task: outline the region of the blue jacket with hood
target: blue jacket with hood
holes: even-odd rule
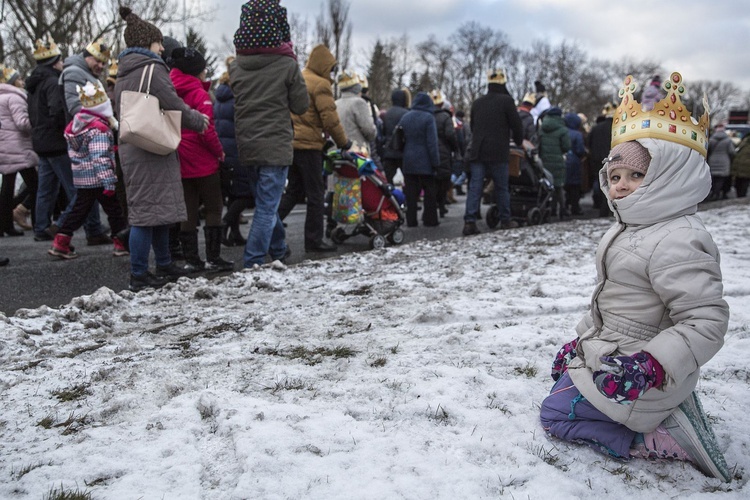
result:
[[[433,114],[434,108],[433,102],[428,94],[420,91],[414,99],[411,110],[404,115],[399,122],[404,131],[404,144],[402,172],[406,175],[434,175],[436,170],[440,163],[436,122]]]

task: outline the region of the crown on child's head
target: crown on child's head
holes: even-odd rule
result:
[[[693,117],[680,98],[686,90],[679,72],[673,72],[668,80],[663,83],[662,87],[667,93],[665,98],[655,103],[653,109],[645,111],[632,95],[638,87],[631,74],[623,81],[624,85],[619,94],[622,100],[615,113],[612,129],[612,147],[623,142],[644,138],[662,139],[690,147],[705,157],[707,153],[707,148],[709,125],[709,113],[707,99],[703,97],[704,114],[697,119]]]
[[[83,87],[76,85],[76,87],[82,106],[86,108],[94,107],[107,101],[108,97],[100,82],[96,81],[96,85],[89,80]]]
[[[36,40],[33,54],[33,58],[37,61],[48,59],[52,57],[59,56],[62,54],[59,48],[52,37],[50,35],[47,42],[45,42],[40,39]]]

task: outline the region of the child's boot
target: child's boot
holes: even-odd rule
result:
[[[78,257],[78,255],[70,244],[72,236],[60,233],[56,233],[52,246],[47,252],[52,256],[63,259],[74,259]]]

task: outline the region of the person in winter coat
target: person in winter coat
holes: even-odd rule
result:
[[[734,184],[738,198],[744,198],[747,194],[748,186],[750,183],[750,134],[746,134],[738,145],[735,156],[732,161],[731,174],[734,180]]]
[[[404,177],[404,192],[406,199],[406,220],[408,228],[418,226],[417,217],[417,208],[420,191],[424,191],[424,206],[422,218],[423,226],[432,227],[439,225],[437,209],[436,172],[440,164],[440,159],[436,123],[433,115],[434,109],[433,101],[427,93],[421,92],[415,96],[411,109],[399,120],[399,125],[403,128],[404,136],[403,163],[402,170]]]
[[[213,104],[209,95],[210,81],[206,81],[206,62],[204,56],[194,48],[178,47],[172,53],[173,67],[169,73],[178,96],[191,108],[210,118],[208,128],[202,132],[186,129],[182,129],[182,138],[178,148],[184,197],[187,211],[187,220],[181,223],[180,239],[186,264],[185,269],[192,273],[205,269],[217,271],[229,271],[233,269],[233,263],[222,259],[221,252],[223,200],[219,170],[219,163],[224,160],[224,153],[215,128],[213,118]],[[198,212],[201,203],[205,209],[205,230],[206,262],[200,258],[198,246],[198,236],[196,227],[199,223]]]
[[[648,111],[653,110],[657,102],[664,98],[666,95],[662,88],[662,83],[660,75],[654,75],[648,87],[646,87],[643,91],[641,99],[641,106],[643,111]]]
[[[108,64],[111,53],[111,49],[101,38],[88,44],[82,52],[69,57],[64,61],[64,68],[58,82],[63,89],[66,111],[66,118],[69,123],[81,109],[82,105],[77,88],[83,88],[88,81],[94,84],[100,80],[104,67]]]
[[[522,123],[524,139],[529,141],[535,148],[539,148],[539,139],[534,116],[530,113],[536,101],[536,96],[532,93],[528,93],[524,95],[521,105],[518,106],[517,110]]]
[[[70,244],[73,235],[84,223],[95,202],[99,202],[107,215],[113,236],[114,256],[128,255],[127,244],[120,235],[127,228],[127,223],[115,194],[116,186],[115,142],[113,129],[117,129],[118,124],[114,117],[112,104],[101,84],[88,82],[83,87],[79,87],[81,107],[64,131],[72,164],[73,181],[77,190],[74,205],[64,224],[60,227],[48,252],[51,256],[63,259],[73,259],[79,257]]]
[[[258,178],[254,194],[256,206],[244,254],[244,268],[251,268],[262,265],[268,253],[272,260],[283,262],[290,254],[285,238],[285,229],[278,211],[290,165],[293,160],[293,141],[297,135],[289,120],[308,110],[308,91],[296,60],[290,35],[286,9],[280,6],[278,0],[252,0],[242,6],[240,25],[233,38],[238,57],[229,66],[230,84],[235,96],[235,122],[240,164],[255,170]],[[322,137],[317,137],[321,142],[317,152],[322,164]],[[322,165],[317,171],[322,180]]]
[[[518,222],[511,220],[510,199],[508,184],[508,166],[511,137],[518,146],[523,143],[523,131],[522,124],[513,99],[506,88],[507,79],[503,70],[497,69],[489,72],[488,77],[487,93],[475,100],[471,107],[470,124],[472,137],[466,157],[470,175],[464,219],[463,235],[468,236],[479,233],[476,223],[479,213],[485,176],[491,177],[494,183],[495,197],[502,229],[518,228]]]
[[[58,84],[63,67],[63,61],[59,48],[51,38],[46,42],[37,40],[33,56],[37,64],[26,82],[26,87],[28,91],[29,115],[32,127],[32,141],[34,150],[39,157],[37,198],[35,210],[34,235],[35,241],[51,241],[59,228],[72,209],[75,196],[75,188],[73,184],[71,164],[64,135],[66,123],[66,109],[61,90]],[[100,222],[99,211],[92,209],[84,225],[88,245],[110,244],[111,240],[104,232]],[[50,224],[61,185],[64,190],[69,203],[59,216],[55,223]]]
[[[247,241],[241,234],[239,227],[242,212],[254,203],[253,193],[256,181],[255,170],[247,166],[240,164],[237,143],[234,118],[235,98],[231,88],[228,70],[230,64],[236,59],[233,55],[226,59],[227,70],[219,77],[219,84],[215,91],[214,113],[215,127],[225,156],[224,161],[225,168],[231,172],[231,178],[228,208],[223,218],[222,243],[226,246],[245,246]]]
[[[600,182],[617,220],[602,238],[596,254],[597,281],[590,308],[576,328],[577,338],[561,348],[553,364],[552,377],[557,381],[541,408],[541,424],[551,435],[567,440],[585,443],[610,456],[624,461],[634,457],[686,460],[695,463],[705,474],[729,481],[731,476],[694,389],[700,379],[700,368],[721,349],[728,326],[729,308],[724,299],[718,248],[695,211],[709,191],[710,171],[701,151],[663,139],[646,138],[616,144],[600,172]]]
[[[370,144],[377,138],[377,132],[369,104],[360,96],[362,88],[359,76],[353,72],[344,71],[337,77],[338,87],[341,93],[341,97],[335,101],[336,109],[347,137],[352,143],[353,150],[370,157],[371,153]]]
[[[719,124],[714,128],[714,132],[711,136],[708,145],[708,157],[707,161],[710,167],[711,173],[711,190],[707,200],[718,200],[726,197],[726,189],[731,178],[730,175],[732,160],[736,154],[734,143],[728,135],[723,124]]]
[[[408,111],[411,104],[411,94],[409,90],[405,88],[401,88],[392,90],[391,98],[392,106],[386,110],[383,116],[383,154],[382,159],[384,172],[389,183],[393,184],[393,179],[396,174],[398,169],[402,167],[403,157],[403,152],[390,148],[390,143],[394,130],[401,119]]]
[[[580,206],[581,188],[583,180],[582,173],[582,161],[586,154],[583,135],[581,131],[582,121],[580,117],[575,113],[566,113],[564,117],[564,121],[568,130],[571,146],[567,153],[565,165],[566,171],[565,183],[566,205],[571,215],[582,215],[583,212]]]
[[[436,172],[436,194],[439,213],[440,217],[444,217],[448,213],[447,203],[449,199],[449,193],[451,198],[453,193],[453,184],[451,180],[453,157],[454,152],[457,152],[459,148],[450,107],[446,108],[446,102],[442,93],[440,90],[432,90],[431,97],[435,106],[434,113],[438,137],[438,145],[440,158],[440,162]]]
[[[611,147],[611,134],[613,119],[616,107],[613,103],[606,103],[602,111],[602,113],[586,138],[586,142],[589,150],[589,163],[595,173],[595,177],[591,179],[592,189],[592,196],[594,208],[598,208],[600,217],[608,217],[611,213],[606,198],[600,187],[598,180],[598,171],[601,167],[603,160],[607,157]]]
[[[166,155],[155,154],[128,143],[120,142],[119,149],[128,202],[128,218],[131,228],[129,239],[131,275],[129,288],[135,292],[148,287],[160,287],[171,279],[185,275],[185,271],[173,263],[169,248],[169,225],[187,220],[187,216],[177,151]],[[141,19],[127,7],[120,7],[120,14],[127,24],[123,35],[127,48],[119,54],[118,78],[115,87],[117,116],[123,117],[120,95],[125,91],[138,91],[144,71],[153,65],[153,74],[150,87],[150,94],[157,99],[162,110],[181,110],[181,128],[202,132],[208,128],[209,117],[191,108],[177,95],[169,75],[169,69],[160,56],[163,49],[161,32],[156,26]],[[156,264],[155,274],[149,271],[149,254],[153,247]]]
[[[305,252],[330,252],[336,250],[336,246],[324,240],[325,204],[324,206],[325,186],[323,178],[323,159],[322,152],[325,142],[325,136],[329,136],[341,150],[348,150],[353,144],[348,138],[340,119],[333,96],[332,77],[337,63],[334,56],[326,46],[321,44],[312,49],[306,65],[302,72],[307,90],[309,105],[304,113],[292,116],[294,127],[294,158],[289,173],[289,182],[279,207],[279,214],[282,220],[289,214],[296,204],[306,199],[307,207],[304,231]]]
[[[27,95],[23,87],[23,80],[15,69],[0,65],[0,145],[0,172],[2,176],[2,187],[0,191],[0,236],[22,236],[24,231],[17,231],[13,224],[17,214],[22,215],[20,222],[25,222],[26,214],[33,213],[37,184],[37,176],[36,167],[39,161],[37,154],[34,152],[31,137],[31,124],[28,111]],[[19,205],[14,209],[13,205],[16,175],[19,171],[30,192],[29,206]]]
[[[382,159],[383,147],[383,123],[380,110],[376,104],[372,100],[369,94],[369,82],[366,76],[359,74],[360,83],[362,88],[360,96],[364,99],[367,104],[370,111],[372,121],[376,129],[376,137],[370,144],[370,157],[375,163],[379,170],[383,171]]]
[[[558,107],[551,107],[541,118],[540,144],[539,153],[544,167],[552,174],[555,191],[551,206],[553,216],[559,215],[562,220],[567,214],[564,188],[566,177],[566,163],[565,156],[571,147],[570,135],[562,117],[562,110]]]

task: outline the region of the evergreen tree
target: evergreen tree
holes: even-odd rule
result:
[[[390,99],[394,77],[393,62],[390,56],[386,51],[384,46],[378,38],[374,47],[368,70],[369,94],[373,102],[381,109],[385,109],[391,105]]]
[[[207,79],[211,79],[218,69],[220,73],[223,68],[217,68],[217,61],[218,59],[216,55],[210,53],[204,37],[197,31],[190,26],[187,31],[185,43],[187,47],[193,48],[202,53],[206,61]]]

